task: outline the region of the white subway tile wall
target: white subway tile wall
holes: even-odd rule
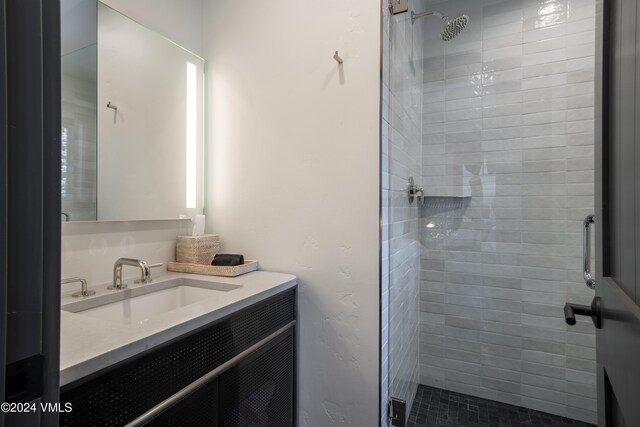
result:
[[[407,416],[414,399],[420,377],[419,364],[419,281],[421,247],[420,240],[419,213],[416,205],[409,206],[406,192],[409,175],[419,180],[422,172],[422,152],[423,113],[423,35],[421,26],[412,26],[409,14],[391,15],[387,7],[383,6],[383,77],[381,146],[382,150],[382,290],[382,361],[381,384],[382,390],[381,425],[387,425],[387,412],[386,403],[390,395],[407,401]],[[427,0],[409,0],[410,10],[424,10],[427,6]]]
[[[411,330],[409,317],[408,300],[394,301],[394,286],[411,287],[411,257],[415,255],[415,210],[400,205],[402,180],[409,173],[418,174],[427,194],[434,196],[420,212],[419,225],[422,245],[420,269],[420,383],[540,410],[588,422],[596,421],[594,326],[584,319],[572,328],[565,324],[562,309],[566,300],[589,303],[593,295],[581,279],[582,219],[594,209],[594,90],[595,0],[536,0],[480,1],[467,0],[438,3],[437,7],[453,17],[465,12],[471,19],[462,35],[445,44],[440,38],[441,23],[436,19],[423,19],[424,45],[422,111],[422,167],[413,161],[420,153],[407,136],[420,127],[401,101],[391,93],[391,121],[404,112],[402,133],[390,128],[390,216],[395,219],[389,227],[391,262],[391,305],[391,352],[409,350],[392,346],[408,342],[411,333],[396,331],[392,315],[402,315],[403,327]],[[391,74],[400,66],[392,61]],[[399,333],[401,343],[392,341]],[[402,93],[409,96],[408,85]]]

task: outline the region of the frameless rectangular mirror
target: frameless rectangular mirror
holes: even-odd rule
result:
[[[100,2],[93,0],[62,0],[63,127],[62,132],[62,221],[96,221],[168,219],[194,215],[203,211],[204,65],[203,59]]]

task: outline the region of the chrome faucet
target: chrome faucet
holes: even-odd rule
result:
[[[88,290],[87,280],[79,277],[73,277],[71,278],[63,279],[60,284],[65,284],[77,282],[81,283],[81,292],[76,292],[71,295],[74,297],[84,297],[94,295],[96,291]]]
[[[115,262],[113,272],[113,281],[112,285],[107,288],[110,289],[125,289],[128,285],[122,282],[122,269],[123,265],[139,267],[141,271],[141,275],[140,279],[138,283],[147,283],[151,281],[150,272],[150,268],[148,264],[144,261],[130,258],[120,258]]]

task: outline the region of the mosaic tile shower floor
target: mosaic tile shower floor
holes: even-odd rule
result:
[[[591,424],[516,406],[435,388],[423,385],[419,385],[407,425],[409,427],[435,426],[460,427],[596,427]]]

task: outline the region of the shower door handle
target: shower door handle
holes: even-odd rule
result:
[[[585,219],[583,223],[583,277],[585,281],[586,286],[591,289],[595,289],[595,285],[596,283],[591,271],[590,258],[591,260],[590,247],[590,227],[594,222],[594,215],[590,213]]]
[[[567,324],[572,326],[576,324],[575,315],[590,316],[594,325],[598,330],[601,326],[601,305],[600,298],[595,296],[590,306],[576,304],[567,302],[564,307],[565,320]]]

